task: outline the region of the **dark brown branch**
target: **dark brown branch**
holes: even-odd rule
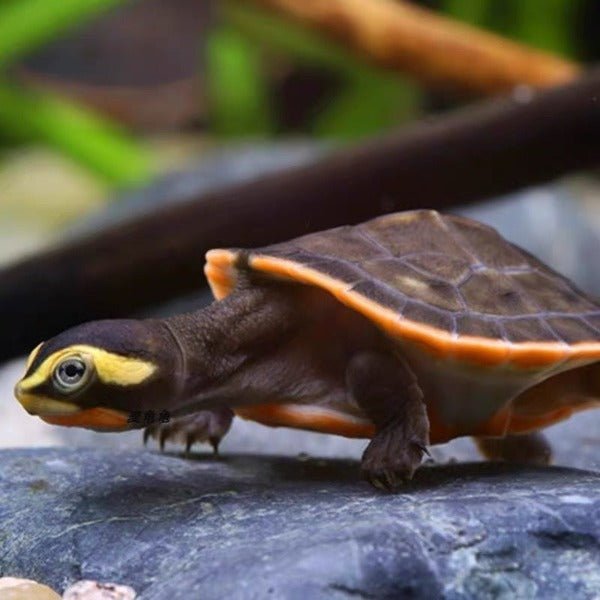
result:
[[[342,151],[311,166],[299,168],[200,196],[191,202],[163,209],[79,241],[68,242],[51,251],[40,253],[0,272],[0,359],[27,351],[33,344],[67,326],[86,319],[119,316],[200,288],[203,284],[202,268],[204,251],[213,247],[258,246],[344,223],[355,223],[386,212],[424,207],[444,209],[553,178],[570,171],[600,164],[600,71],[596,71],[569,85],[545,91],[525,104],[514,100],[495,101],[419,123],[384,137]]]

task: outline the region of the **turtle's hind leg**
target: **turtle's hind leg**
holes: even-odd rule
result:
[[[483,438],[485,437],[473,438],[479,450],[484,456],[490,460],[537,465],[546,465],[550,464],[552,457],[551,447],[544,435],[538,432],[519,435],[508,435],[502,438]]]
[[[363,454],[361,468],[366,479],[376,487],[389,491],[397,491],[403,482],[412,478],[414,472],[421,463],[429,440],[429,423],[422,393],[415,376],[406,363],[387,355],[376,353],[363,353],[354,357],[348,366],[346,376],[348,388],[354,399],[376,426],[376,433]]]
[[[220,409],[204,410],[188,415],[175,418],[167,423],[156,424],[146,428],[144,432],[144,444],[151,437],[158,441],[162,451],[167,441],[184,444],[187,455],[195,442],[207,442],[211,444],[215,454],[218,454],[218,447],[222,438],[226,435],[230,428],[234,415],[231,409],[225,407]]]

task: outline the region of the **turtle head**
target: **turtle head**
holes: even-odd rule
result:
[[[101,430],[118,430],[142,426],[150,422],[149,415],[154,412],[156,419],[166,399],[176,394],[180,378],[180,350],[169,330],[163,322],[156,320],[106,320],[87,323],[68,330],[41,344],[30,353],[24,375],[15,388],[15,396],[27,411],[52,424],[84,427]]]

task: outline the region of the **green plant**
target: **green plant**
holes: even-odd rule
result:
[[[217,131],[231,136],[254,135],[271,135],[274,130],[270,109],[265,65],[269,56],[277,55],[294,64],[321,68],[342,82],[341,89],[327,106],[318,111],[313,120],[310,132],[320,137],[343,139],[359,138],[387,128],[393,124],[413,117],[418,108],[420,98],[418,88],[406,79],[372,66],[338,45],[287,20],[237,1],[222,2],[223,25],[211,34],[208,68],[208,83]]]
[[[119,186],[131,185],[146,180],[151,174],[151,161],[147,154],[132,137],[120,128],[89,110],[49,93],[36,92],[17,86],[7,74],[8,69],[15,60],[68,29],[122,2],[124,0],[5,0],[0,6],[0,136],[13,141],[27,141],[42,142],[56,148],[87,167],[110,183]]]

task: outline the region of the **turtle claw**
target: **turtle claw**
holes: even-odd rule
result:
[[[386,470],[382,472],[370,473],[366,472],[363,468],[363,476],[368,482],[376,488],[384,492],[391,493],[398,492],[403,485],[410,479],[399,473],[392,470]]]
[[[160,450],[163,451],[168,434],[164,429],[162,425],[153,424],[145,428],[143,434],[143,442],[144,446],[147,446],[148,440],[151,438],[159,440]]]
[[[167,423],[151,425],[144,430],[143,439],[145,445],[150,437],[157,440],[161,451],[163,452],[167,441],[185,444],[185,456],[189,456],[193,445],[198,442],[207,442],[211,444],[215,455],[218,455],[218,448],[221,440],[229,430],[233,417],[233,413],[229,408],[214,410],[208,410],[173,419]]]
[[[424,455],[429,454],[425,440],[407,440],[405,435],[405,427],[392,423],[380,431],[370,442],[363,455],[361,468],[363,476],[375,487],[387,492],[397,492],[406,483],[412,479],[414,473],[421,463]]]
[[[367,476],[366,478],[371,484],[372,485],[376,488],[384,492],[389,491],[388,487],[385,482],[377,477],[373,476]]]
[[[170,432],[168,428],[159,426],[159,441],[160,451],[164,453],[164,449],[166,441],[170,434]]]
[[[412,443],[419,447],[419,448],[428,458],[433,460],[433,457],[431,453],[426,445],[419,442],[420,441],[413,440],[413,442]]]
[[[144,446],[146,446],[149,439],[152,435],[152,430],[156,427],[154,426],[149,426],[144,429],[143,434],[143,442]]]
[[[188,458],[191,453],[191,449],[194,443],[194,439],[193,435],[189,434],[188,434],[186,438],[185,456]]]
[[[211,445],[213,449],[213,454],[215,457],[219,456],[219,448],[220,442],[222,438],[220,437],[215,436],[211,436],[210,438],[209,436],[209,442]]]

